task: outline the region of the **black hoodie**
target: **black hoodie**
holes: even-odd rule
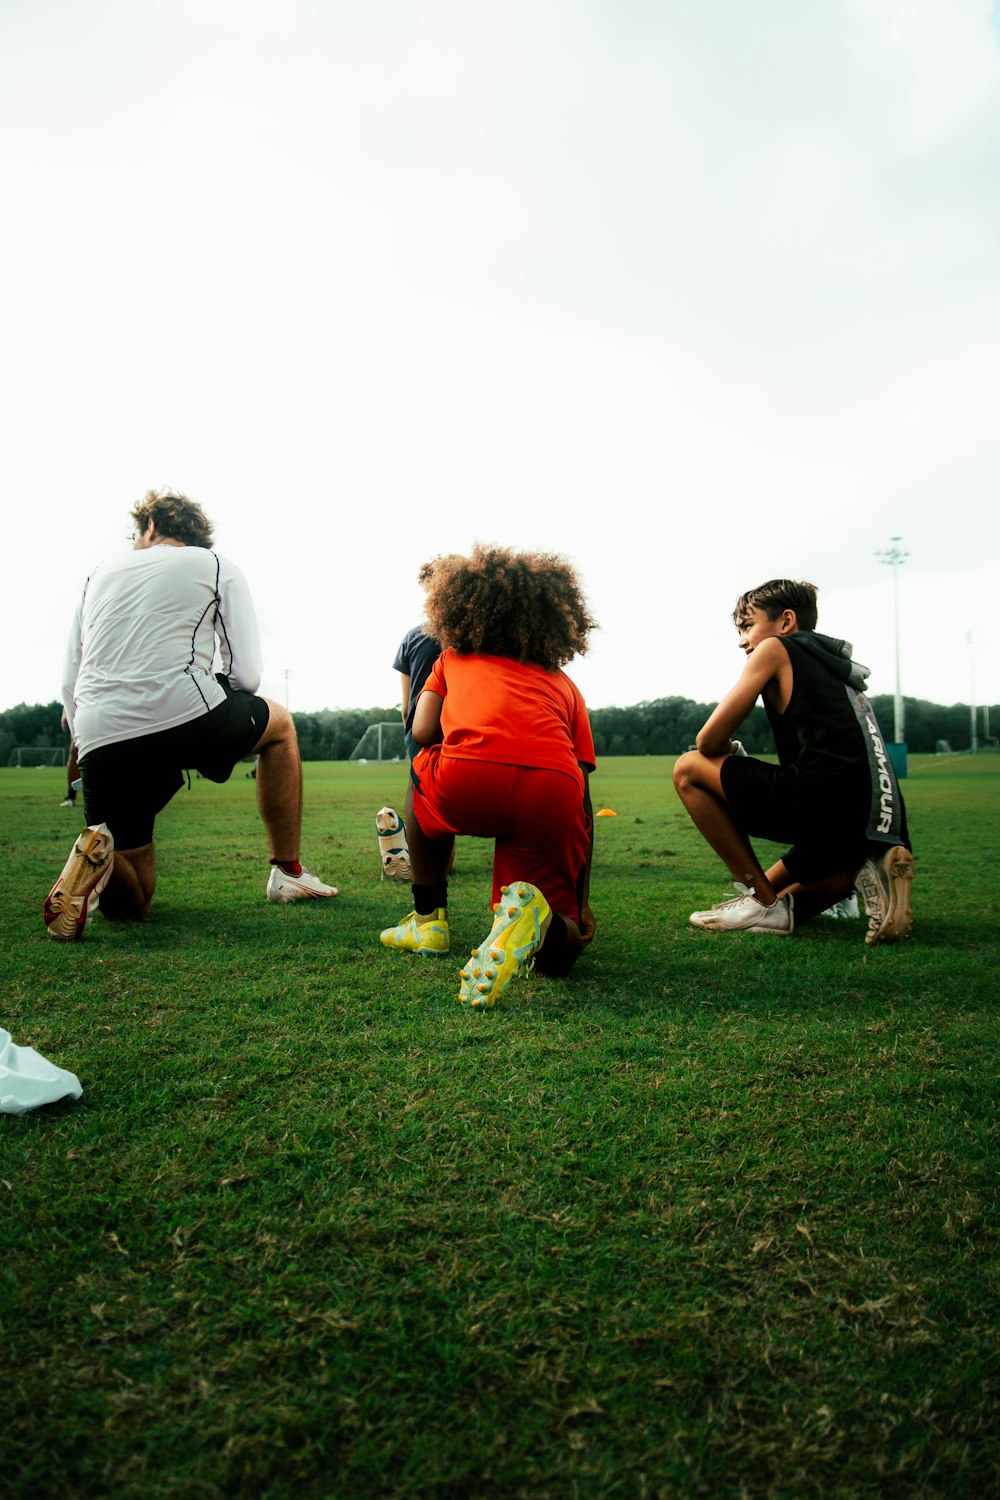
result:
[[[781,765],[799,775],[804,790],[837,800],[844,794],[853,802],[866,795],[869,807],[866,837],[872,842],[894,844],[905,842],[903,803],[896,778],[877,719],[864,692],[870,669],[852,660],[850,643],[811,631],[800,631],[778,638],[787,649],[793,668],[793,691],[784,714],[775,713],[764,701]]]

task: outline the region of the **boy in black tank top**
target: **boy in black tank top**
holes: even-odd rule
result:
[[[903,800],[875,716],[863,692],[869,670],[852,661],[850,644],[817,633],[816,587],[807,583],[775,579],[740,596],[733,616],[748,663],[736,686],[725,696],[697,736],[697,749],[679,757],[674,769],[674,785],[697,827],[723,860],[740,894],[690,918],[693,925],[710,930],[792,933],[796,926],[848,895],[857,884],[867,906],[869,945],[897,941],[910,935],[912,864]],[[778,766],[749,757],[732,737],[761,695],[775,739]],[[752,850],[751,836],[791,845],[783,858],[765,872]]]

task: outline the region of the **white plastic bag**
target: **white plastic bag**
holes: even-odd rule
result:
[[[19,1115],[29,1110],[69,1096],[79,1099],[83,1091],[76,1075],[53,1064],[32,1048],[16,1046],[7,1031],[0,1029],[0,1112]]]

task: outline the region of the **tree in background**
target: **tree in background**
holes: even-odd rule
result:
[[[676,755],[688,749],[715,706],[677,696],[645,701],[630,707],[595,708],[590,713],[597,757],[627,755]],[[303,761],[346,760],[369,724],[398,719],[398,708],[377,707],[361,709],[331,709],[293,714]],[[938,740],[948,741],[955,752],[969,749],[970,713],[968,704],[938,705],[910,698],[904,700],[907,743],[911,754],[934,753]],[[56,701],[45,704],[21,704],[0,713],[0,766],[6,766],[15,747],[60,747],[68,750],[68,736],[60,725],[62,705]],[[763,707],[756,705],[741,731],[741,738],[750,754],[771,754],[773,744]],[[893,696],[879,695],[870,699],[884,731],[892,724]],[[991,705],[987,711],[993,732],[1000,723],[1000,706]]]

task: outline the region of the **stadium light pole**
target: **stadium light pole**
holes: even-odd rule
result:
[[[895,686],[894,709],[894,738],[896,743],[902,743],[905,731],[903,703],[900,682],[900,650],[898,572],[899,568],[910,554],[898,546],[902,539],[899,535],[889,539],[892,545],[876,554],[883,563],[892,567],[893,572],[895,642]]]
[[[970,650],[970,753],[976,755],[978,750],[975,691],[974,652],[972,631],[968,631],[965,636]]]

